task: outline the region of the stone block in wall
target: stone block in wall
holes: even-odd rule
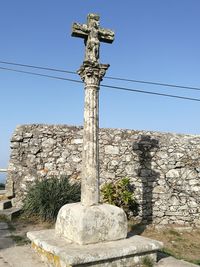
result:
[[[110,145],[106,145],[105,148],[105,154],[118,155],[119,153],[119,147]]]

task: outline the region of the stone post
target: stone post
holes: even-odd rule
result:
[[[85,94],[84,119],[83,142],[82,167],[81,188],[81,203],[86,206],[91,206],[99,203],[99,88],[100,82],[105,74],[109,66],[108,64],[93,64],[85,61],[78,72],[81,78],[85,84]]]

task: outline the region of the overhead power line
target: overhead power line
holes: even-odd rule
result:
[[[119,77],[106,76],[103,78],[108,79],[122,81],[137,83],[152,85],[160,86],[171,87],[175,88],[193,90],[200,91],[200,87],[195,87],[182,85],[174,84],[164,83],[149,81],[140,80],[130,79]],[[13,65],[14,66],[24,67],[38,69],[57,72],[63,73],[74,74],[78,75],[77,74],[77,72],[73,71],[66,70],[62,69],[52,68],[48,67],[38,66],[26,64],[16,63],[14,62],[0,61],[1,64]]]
[[[80,81],[73,79],[66,78],[62,77],[49,75],[38,73],[26,71],[20,70],[9,68],[0,67],[1,70],[5,70],[14,72],[28,74],[32,75],[39,76],[43,77],[56,79],[69,81],[71,82],[82,83],[82,81]]]
[[[159,86],[172,87],[182,89],[195,90],[200,91],[200,88],[196,87],[194,87],[179,85],[173,84],[163,83],[148,81],[137,80],[131,79],[122,78],[116,77],[107,76],[104,78],[115,80],[131,82],[138,83],[153,85]]]
[[[185,100],[196,101],[200,102],[200,99],[196,98],[193,98],[176,95],[166,94],[161,93],[153,92],[142,90],[129,88],[123,87],[114,86],[103,84],[101,84],[101,87],[109,88],[111,89],[122,90],[131,92],[147,94],[160,96],[174,98]],[[83,83],[82,81],[75,80],[62,77],[49,75],[32,72],[31,72],[20,70],[9,68],[0,67],[0,70],[4,70],[9,71],[20,73],[28,74],[38,76],[55,79],[70,81],[70,82]]]
[[[123,87],[114,86],[106,85],[103,84],[100,86],[108,88],[112,88],[118,90],[130,91],[131,92],[147,94],[161,96],[173,98],[176,98],[186,100],[196,101],[200,102],[200,99],[196,98],[185,97],[183,96],[176,95],[166,94],[155,92],[148,91],[144,90],[134,89]]]
[[[31,65],[18,63],[13,62],[1,61],[0,62],[2,64],[11,65],[15,66],[24,67],[38,69],[50,71],[65,73],[74,74],[78,74],[74,71],[70,71],[62,69],[58,69],[54,68],[46,67]]]

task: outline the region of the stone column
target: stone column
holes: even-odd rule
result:
[[[86,206],[91,206],[99,203],[99,88],[100,82],[105,74],[109,66],[108,64],[97,64],[89,62],[84,62],[80,69],[78,73],[85,84],[85,94],[84,119],[83,142],[82,170],[81,189],[81,203]]]
[[[99,89],[100,83],[104,76],[109,66],[108,64],[99,64],[99,51],[100,41],[111,43],[114,39],[114,32],[100,28],[99,27],[99,16],[91,13],[88,17],[88,25],[75,23],[72,32],[73,36],[84,38],[86,49],[85,60],[79,70],[78,73],[85,84],[85,97],[84,118],[83,147],[82,170],[81,203],[65,204],[60,210],[58,214],[55,229],[56,235],[64,237],[73,242],[83,245],[106,241],[117,240],[126,238],[127,232],[127,220],[125,212],[121,209],[113,205],[99,203],[99,139],[98,135],[99,129]]]

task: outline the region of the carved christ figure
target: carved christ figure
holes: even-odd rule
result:
[[[99,58],[99,50],[100,46],[99,35],[99,29],[98,31],[99,25],[99,21],[95,20],[92,20],[89,27],[89,32],[87,40],[85,42],[86,47],[85,56],[85,61],[98,62]]]
[[[96,14],[89,14],[87,20],[87,24],[83,24],[75,23],[73,24],[72,35],[72,36],[84,38],[85,46],[86,46],[85,53],[85,57],[84,61],[86,62],[99,63],[99,56],[100,42],[112,43],[114,39],[114,32],[108,29],[104,29],[99,27],[99,16]]]

